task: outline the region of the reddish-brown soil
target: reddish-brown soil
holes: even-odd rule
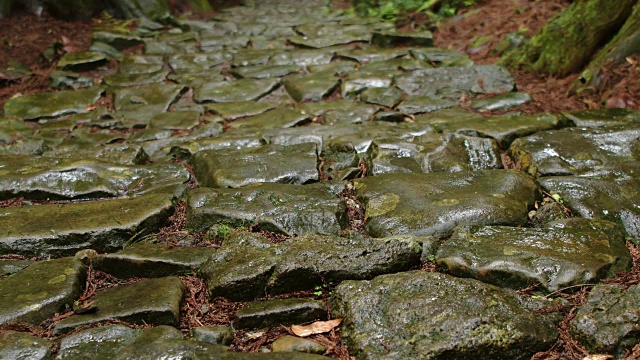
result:
[[[519,0],[486,0],[480,5],[466,9],[453,18],[439,24],[434,34],[436,46],[458,50],[469,55],[474,62],[482,64],[493,63],[500,58],[492,50],[506,35],[522,29],[527,37],[536,34],[548,21],[554,15],[570,4],[569,0],[549,0],[541,1]],[[606,71],[607,77],[606,84],[600,93],[585,95],[572,94],[571,89],[572,85],[579,75],[574,74],[564,78],[558,78],[521,71],[513,72],[518,90],[529,93],[534,101],[518,109],[529,113],[546,112],[556,113],[563,111],[590,108],[615,107],[626,107],[640,109],[638,98],[640,91],[640,57],[631,57],[625,64]],[[472,42],[484,36],[492,36],[489,41],[477,48],[471,48]]]

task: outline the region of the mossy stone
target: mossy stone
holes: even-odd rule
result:
[[[3,305],[0,309],[0,324],[23,322],[37,324],[72,305],[74,300],[81,295],[86,277],[86,270],[79,259],[70,257],[39,262],[32,265],[14,275],[0,281],[0,299]]]

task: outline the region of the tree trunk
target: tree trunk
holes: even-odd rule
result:
[[[579,71],[589,60],[597,49],[617,33],[631,13],[636,0],[577,0],[561,12],[552,18],[539,34],[535,35],[526,45],[505,55],[500,62],[510,68],[527,69],[559,76],[564,76]]]
[[[635,6],[632,13],[618,33],[605,47],[589,64],[583,72],[578,80],[574,85],[574,89],[579,92],[589,89],[598,91],[603,84],[605,78],[603,69],[612,67],[623,63],[627,57],[640,53],[640,0]]]

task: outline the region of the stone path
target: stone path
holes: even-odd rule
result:
[[[536,284],[540,295],[583,284],[593,284],[631,269],[632,257],[624,242],[640,238],[640,113],[627,110],[599,110],[557,114],[484,116],[458,107],[460,99],[470,98],[476,111],[506,109],[528,101],[528,95],[516,92],[510,73],[498,66],[473,64],[463,53],[433,47],[430,32],[395,33],[392,25],[331,12],[326,1],[272,0],[227,10],[213,21],[178,20],[170,27],[144,20],[134,32],[111,28],[95,31],[92,52],[65,55],[51,83],[78,89],[16,97],[6,104],[0,130],[0,325],[7,329],[23,329],[14,323],[42,324],[53,337],[48,339],[13,330],[0,330],[0,358],[59,359],[113,358],[310,359],[339,354],[330,344],[287,336],[250,354],[228,351],[276,326],[342,318],[339,334],[357,359],[524,359],[553,346],[560,316],[534,312],[556,304],[541,296],[519,296],[515,290]],[[591,352],[620,356],[639,342],[638,286],[596,285],[588,302],[570,324],[570,331]],[[87,70],[100,71],[111,57],[118,58],[118,69],[94,86]],[[186,280],[206,283],[210,303],[192,308],[193,284]],[[228,321],[207,306],[220,299],[241,309]],[[94,289],[97,274],[109,274],[113,287]],[[119,52],[136,44],[145,48],[143,54],[123,55]],[[113,320],[152,326],[131,328]]]

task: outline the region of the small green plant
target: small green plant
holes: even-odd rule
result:
[[[218,225],[217,225],[215,230],[216,234],[219,239],[223,240],[227,239],[230,235],[231,229],[228,225],[224,224],[220,224]]]
[[[555,201],[561,204],[565,203],[564,202],[560,195],[556,193],[552,193],[551,196]]]
[[[334,286],[333,282],[329,282],[327,283],[323,283],[322,285],[318,285],[314,287],[314,292],[312,293],[316,296],[320,296],[324,294],[325,292],[329,294],[333,293],[332,292],[331,288]]]

